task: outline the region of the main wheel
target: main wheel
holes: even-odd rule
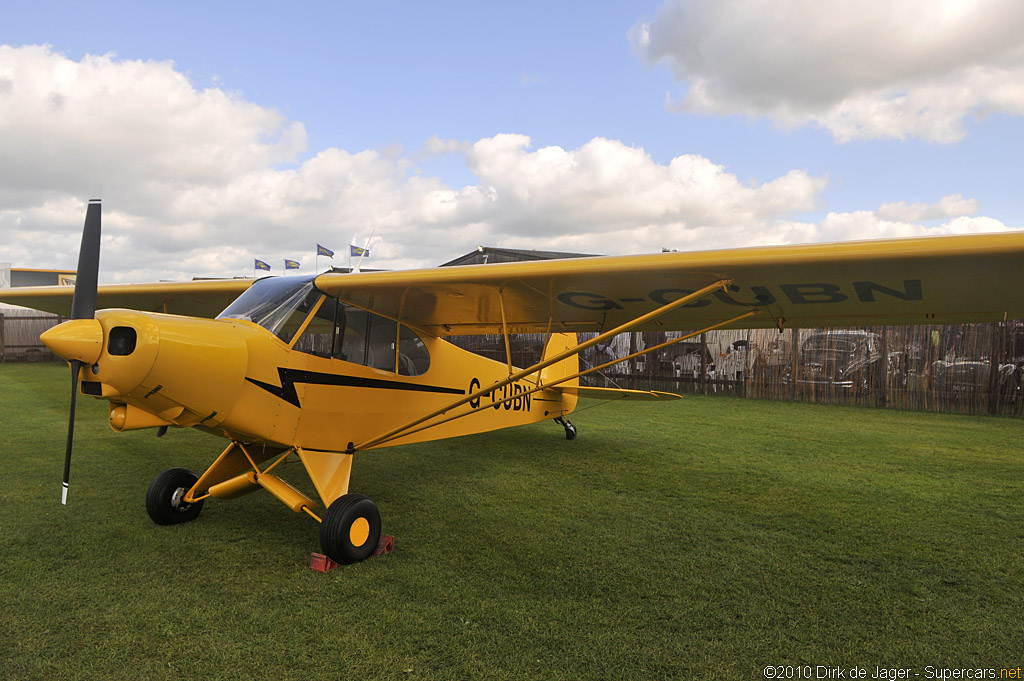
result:
[[[167,525],[183,523],[195,519],[202,509],[203,501],[188,503],[184,502],[184,496],[198,480],[198,476],[192,471],[184,468],[173,468],[164,471],[155,478],[148,489],[146,497],[146,510],[152,520],[159,525]]]
[[[361,561],[372,555],[378,546],[381,529],[381,517],[376,505],[367,497],[357,494],[346,494],[332,502],[323,517],[320,529],[320,541],[323,553],[339,564],[348,564]]]

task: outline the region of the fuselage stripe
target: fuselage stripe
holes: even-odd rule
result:
[[[248,377],[245,380],[296,406],[300,406],[297,394],[294,387],[296,383],[336,386],[438,393],[443,394],[464,395],[465,391],[461,389],[406,382],[324,373],[278,367],[281,385],[277,386]]]

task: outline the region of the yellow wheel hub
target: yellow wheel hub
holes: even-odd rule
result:
[[[370,526],[368,520],[364,517],[359,517],[350,525],[349,536],[351,544],[355,547],[360,547],[366,543],[370,533]]]

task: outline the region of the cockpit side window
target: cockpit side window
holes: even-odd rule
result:
[[[345,304],[329,296],[325,296],[314,287],[315,275],[305,277],[269,277],[257,281],[219,315],[217,319],[242,319],[262,326],[286,343],[291,343],[295,335],[320,299],[324,298],[299,338],[295,339],[293,349],[326,358],[333,358],[409,376],[424,374],[429,366],[429,354],[423,341],[410,329],[391,320]]]
[[[326,297],[300,337],[294,344],[293,349],[326,358],[338,357],[335,351],[335,340],[341,337],[345,324],[345,311],[334,298]]]
[[[402,326],[400,330],[398,343],[399,347],[397,358],[399,364],[398,373],[402,375],[418,375],[426,372],[429,367],[430,361],[428,350],[420,337],[408,327]]]
[[[323,357],[330,357],[404,375],[413,376],[425,373],[429,366],[429,354],[424,343],[411,329],[403,326],[400,332],[396,322],[360,309],[348,306],[328,296],[293,347],[298,350]]]

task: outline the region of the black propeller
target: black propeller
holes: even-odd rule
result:
[[[94,318],[97,301],[98,275],[101,227],[101,200],[91,199],[88,205],[83,231],[78,263],[71,315],[71,319],[90,319]],[[72,385],[61,502],[66,506],[74,431],[79,372],[83,364],[79,359],[71,360]]]

